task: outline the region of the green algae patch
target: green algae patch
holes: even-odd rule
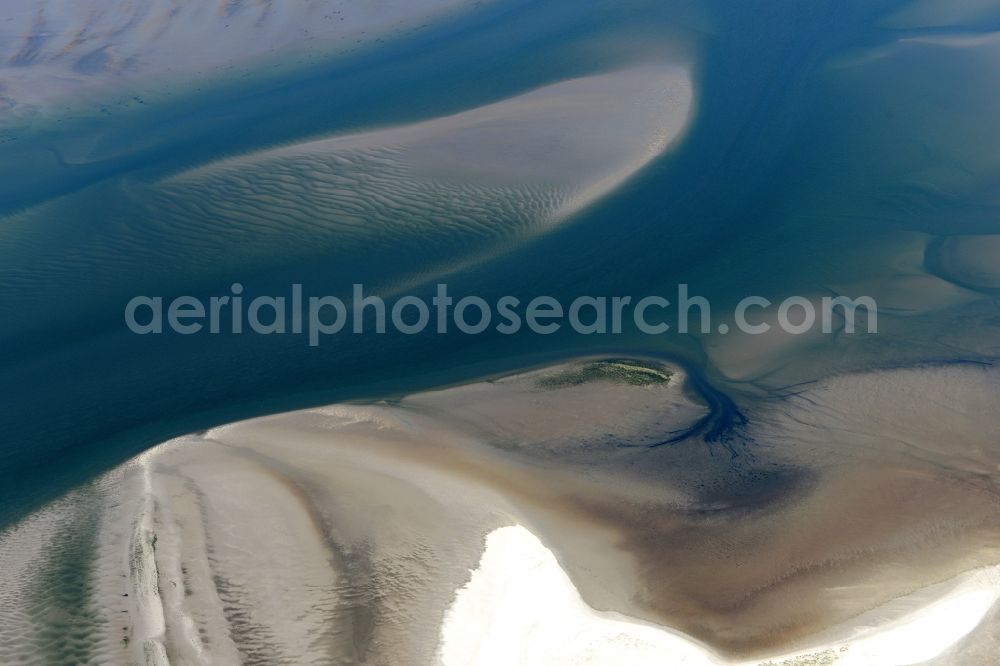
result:
[[[649,386],[669,383],[673,373],[659,365],[628,360],[610,360],[589,363],[540,378],[537,383],[539,387],[549,389],[565,388],[598,381],[609,382],[637,386]]]

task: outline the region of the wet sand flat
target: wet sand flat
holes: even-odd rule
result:
[[[97,501],[105,506],[98,548],[89,554],[95,607],[120,608],[121,628],[99,620],[88,639],[103,655],[194,664],[209,657],[221,663],[402,663],[431,663],[440,652],[445,616],[462,625],[451,609],[483,554],[487,535],[504,526],[523,525],[541,542],[586,608],[675,633],[718,663],[769,659],[847,641],[864,626],[890,626],[952,589],[955,578],[1000,563],[1000,504],[988,473],[1000,457],[981,433],[964,428],[963,409],[976,409],[974,396],[996,389],[996,370],[978,367],[921,368],[839,378],[774,406],[759,407],[729,434],[754,445],[726,446],[697,437],[671,440],[714,415],[683,369],[651,359],[586,359],[474,384],[409,396],[390,403],[336,405],[235,423],[166,443],[106,477]],[[949,393],[923,426],[910,417],[897,424],[888,410],[901,395],[945,387]],[[4,535],[5,548],[26,552],[47,532],[41,526]],[[23,636],[43,627],[29,617],[16,620]],[[938,437],[951,432],[946,449]]]

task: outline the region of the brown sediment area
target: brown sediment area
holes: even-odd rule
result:
[[[548,381],[593,361],[585,361],[408,397],[391,404],[336,405],[236,423],[163,445],[115,473],[122,477],[121,512],[136,504],[136,473],[148,474],[154,509],[149,524],[157,536],[155,559],[166,626],[162,639],[169,657],[209,656],[225,664],[232,658],[325,663],[431,663],[437,650],[442,617],[482,553],[484,536],[501,525],[524,524],[550,548],[588,605],[676,629],[734,659],[761,658],[813,645],[816,637],[884,604],[972,569],[1000,562],[999,415],[989,412],[998,382],[996,370],[982,367],[922,368],[836,378],[782,402],[759,405],[748,412],[744,448],[738,450],[694,436],[666,446],[660,443],[712,414],[680,368],[671,368],[657,381],[596,381]],[[130,530],[104,535],[106,557],[119,558]]]
[[[990,388],[997,379],[983,379],[983,369],[926,368],[887,374],[876,382],[860,375],[800,397],[784,414],[769,418],[755,434],[760,453],[752,460],[737,460],[700,442],[611,453],[598,465],[587,443],[592,434],[584,391],[574,395],[568,411],[576,432],[568,435],[558,465],[552,466],[553,424],[543,425],[537,460],[530,462],[530,426],[520,427],[514,459],[470,454],[469,447],[425,460],[494,487],[511,498],[558,556],[591,606],[612,609],[679,629],[733,656],[762,655],[802,643],[815,634],[901,596],[966,571],[1000,561],[1000,497],[992,477],[1000,451],[983,423],[970,420],[964,410],[976,407],[971,395],[957,395],[950,401],[933,401],[933,394],[942,389],[968,393]],[[903,401],[923,405],[924,419],[936,425],[922,430],[918,416],[892,403]],[[497,400],[485,399],[487,416],[478,425],[498,423]],[[511,453],[509,425],[496,434],[500,450]],[[594,420],[601,425],[600,394],[594,390]],[[525,391],[525,410],[538,409],[538,398]],[[962,446],[974,449],[984,460],[970,461]],[[458,422],[468,422],[470,410],[460,404]],[[455,397],[442,392],[440,404],[454,403]],[[635,423],[635,414],[624,412],[621,421]],[[902,415],[901,423],[893,424],[893,410]],[[951,442],[941,442],[942,433],[951,433]],[[660,484],[647,483],[656,474]]]

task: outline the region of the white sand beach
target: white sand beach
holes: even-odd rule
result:
[[[973,631],[1000,598],[1000,566],[977,570],[898,599],[827,632],[830,641],[793,653],[773,655],[763,660],[735,661],[724,659],[702,643],[665,628],[639,622],[616,613],[597,612],[585,604],[549,549],[521,525],[497,529],[487,537],[485,552],[469,583],[459,591],[443,625],[439,658],[445,666],[557,665],[668,664],[675,666],[804,666],[817,664],[847,666],[907,666],[929,662]]]

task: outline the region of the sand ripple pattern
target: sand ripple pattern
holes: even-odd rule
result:
[[[639,65],[623,70],[559,82],[497,103],[449,116],[398,127],[305,142],[222,159],[153,182],[125,175],[6,218],[0,228],[0,304],[20,320],[72,317],[96,307],[117,318],[124,303],[134,295],[225,288],[226,283],[308,264],[334,284],[402,285],[446,273],[504,251],[568,219],[581,208],[602,197],[679,139],[687,123],[693,96],[687,69],[674,65]],[[71,250],[53,254],[53,236],[74,238]],[[53,297],[65,304],[58,315],[48,312]],[[81,274],[87,274],[87,293],[75,286]]]

